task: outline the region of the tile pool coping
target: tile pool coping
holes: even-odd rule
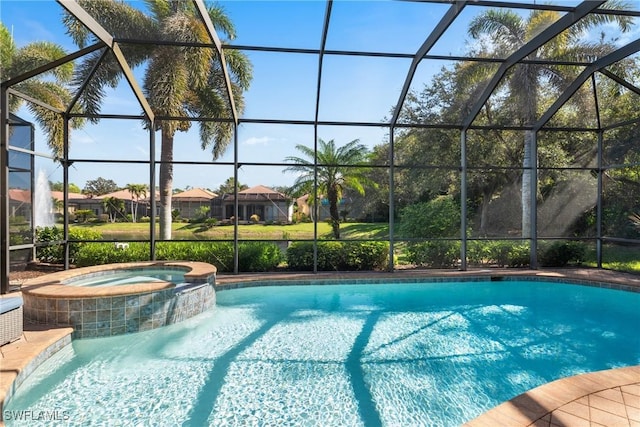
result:
[[[250,286],[307,284],[365,283],[433,281],[432,282],[480,280],[523,280],[556,281],[640,292],[640,276],[604,270],[572,268],[551,270],[495,269],[465,271],[419,270],[389,272],[319,273],[258,273],[235,275],[216,275],[216,289],[221,290],[239,288]],[[472,427],[483,426],[506,425],[515,426],[550,426],[553,414],[569,414],[563,409],[570,405],[579,404],[588,397],[616,389],[634,391],[632,395],[639,403],[635,406],[628,406],[635,414],[640,413],[640,364],[638,365],[563,378],[537,387],[497,406],[465,424]],[[21,375],[25,378],[40,363],[71,342],[71,328],[48,328],[44,325],[27,325],[22,339],[1,347],[0,392],[0,411],[4,406],[4,401],[13,394],[15,388],[14,381]],[[632,421],[640,426],[640,418]]]
[[[125,285],[97,287],[67,285],[65,281],[81,275],[97,275],[124,269],[153,268],[179,268],[187,270],[184,275],[186,282],[210,282],[211,277],[215,276],[216,270],[213,265],[201,262],[179,261],[151,261],[147,262],[137,262],[101,265],[67,270],[48,274],[25,281],[21,288],[22,293],[39,297],[52,299],[61,298],[85,298],[96,297],[121,296],[151,292],[172,288],[175,286],[172,282],[158,281]]]

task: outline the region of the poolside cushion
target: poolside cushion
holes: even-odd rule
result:
[[[0,345],[3,345],[19,339],[22,335],[23,331],[23,298],[18,296],[19,297],[14,297],[0,298]]]
[[[10,311],[18,308],[23,305],[23,301],[22,297],[8,297],[6,298],[0,298],[0,314],[6,313]]]

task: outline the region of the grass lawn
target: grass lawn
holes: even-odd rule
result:
[[[619,271],[624,271],[636,273],[640,273],[640,248],[630,246],[614,245],[609,245],[605,244],[603,248],[603,268]],[[595,249],[587,252],[587,259],[584,263],[584,265],[592,267],[597,267]]]
[[[265,225],[261,224],[239,225],[238,229],[239,239],[248,240],[252,239],[257,240],[261,239],[274,240],[282,239],[286,240],[313,239],[314,233],[314,223],[299,223],[284,225]],[[176,240],[185,239],[219,240],[234,239],[234,227],[230,225],[219,225],[208,227],[200,223],[172,223],[172,238]],[[87,224],[74,224],[70,227],[87,228],[101,232],[104,239],[147,239],[150,231],[150,223],[89,223]],[[341,239],[388,239],[388,223],[347,223],[341,225]],[[331,238],[332,234],[330,224],[321,221],[318,225],[318,235],[320,239]]]

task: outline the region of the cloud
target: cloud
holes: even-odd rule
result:
[[[275,140],[275,139],[270,137],[264,136],[262,137],[251,137],[247,139],[242,143],[245,145],[268,145],[268,143],[276,141]]]
[[[149,156],[149,152],[147,148],[137,145],[136,144],[135,148],[138,152],[147,157]]]
[[[82,144],[94,144],[96,141],[92,136],[85,132],[80,131],[82,132],[73,132],[70,139],[71,139],[71,143]]]

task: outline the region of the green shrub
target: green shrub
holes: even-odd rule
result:
[[[250,216],[250,221],[255,224],[256,222],[257,224],[260,220],[260,216],[256,214],[254,214]]]
[[[508,266],[511,267],[521,267],[529,265],[530,260],[529,247],[529,242],[523,242],[501,241],[489,240],[487,241],[481,240],[479,241],[469,241],[467,249],[467,258],[470,263],[476,265],[494,265],[500,267]]]
[[[185,260],[205,262],[215,265],[219,272],[230,272],[234,271],[233,246],[232,242],[160,242],[156,248],[156,258],[163,260]],[[267,242],[241,242],[238,247],[238,265],[239,271],[245,272],[268,271],[275,269],[282,260],[283,256],[280,250],[276,244]]]
[[[75,211],[75,215],[76,217],[79,222],[86,222],[90,219],[95,217],[95,213],[93,211],[89,209],[84,209],[86,210],[77,210]]]
[[[140,222],[143,223],[150,223],[150,217],[148,216],[143,216],[140,218]]]
[[[333,241],[318,242],[318,271],[342,271],[386,269],[388,261],[389,244],[385,242],[355,242]],[[313,271],[313,242],[294,242],[287,248],[287,260],[289,269],[299,271]]]
[[[508,265],[511,267],[525,267],[530,265],[530,246],[528,242],[514,243],[508,253]]]
[[[51,243],[50,245],[40,246],[36,248],[36,258],[42,262],[60,264],[64,262],[64,245],[59,243],[52,243],[63,241],[63,229],[55,227],[40,227],[36,229],[36,242],[42,244]],[[69,228],[69,263],[76,264],[79,251],[86,243],[80,241],[88,240],[87,241],[99,240],[103,237],[100,232],[94,230],[81,228]]]
[[[217,219],[212,217],[213,218],[207,218],[204,222],[204,223],[207,227],[211,227],[215,226],[218,222],[218,220]]]
[[[568,242],[555,242],[549,245],[542,245],[539,257],[540,265],[548,267],[563,267],[571,263],[581,264],[585,260],[586,250],[584,243],[580,242],[566,241]]]
[[[284,257],[280,249],[276,244],[265,242],[242,242],[238,248],[238,257],[239,271],[249,272],[272,271],[283,261]]]
[[[17,245],[28,244],[32,243],[32,237],[31,228],[28,226],[25,227],[24,226],[20,227],[13,227],[10,229],[9,244],[12,245]]]
[[[82,246],[78,252],[75,264],[80,267],[105,264],[126,262],[145,261],[149,260],[150,250],[149,243],[135,242],[128,243],[128,247],[124,248],[117,248],[114,243],[104,242],[98,243],[87,243]]]
[[[26,220],[25,216],[17,215],[15,216],[10,216],[9,219],[9,223],[12,225],[20,225],[27,224],[27,220]]]
[[[405,237],[422,238],[452,237],[460,234],[460,227],[461,221],[460,208],[451,196],[440,196],[427,202],[413,204],[406,207],[401,211],[401,220],[398,227],[399,234]]]
[[[286,253],[287,263],[289,269],[298,271],[313,270],[313,242],[293,242],[288,247]]]
[[[460,242],[454,241],[437,241],[416,242],[407,243],[406,254],[406,258],[410,263],[418,265],[438,268],[443,267],[449,267],[456,266],[460,258]]]

